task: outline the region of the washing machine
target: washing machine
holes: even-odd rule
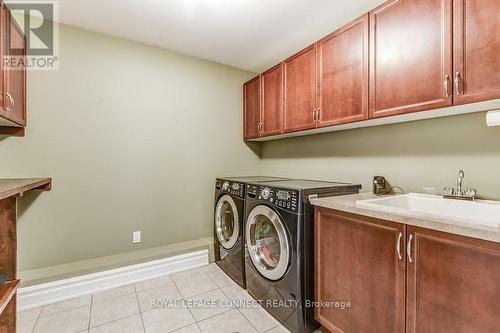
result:
[[[214,224],[215,244],[215,256],[216,264],[230,277],[243,288],[246,288],[245,277],[244,252],[244,233],[243,224],[245,213],[246,184],[249,182],[257,183],[261,181],[276,181],[285,180],[285,178],[260,176],[251,176],[247,177],[216,178]]]
[[[314,301],[314,222],[314,209],[309,202],[311,198],[360,193],[361,185],[343,183],[302,180],[287,180],[278,182],[247,183],[245,226],[245,240],[247,249],[245,263],[247,291],[270,313],[293,333],[307,333],[312,332],[319,327],[314,318],[314,310],[307,301]]]

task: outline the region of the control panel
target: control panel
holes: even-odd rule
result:
[[[235,182],[220,180],[216,180],[216,189],[225,193],[238,197],[243,198],[244,196],[244,185],[243,183]]]
[[[248,196],[259,200],[263,200],[281,208],[297,213],[299,212],[299,191],[296,190],[273,188],[265,186],[260,186],[248,184],[247,189]]]

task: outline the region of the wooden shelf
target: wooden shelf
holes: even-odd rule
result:
[[[16,280],[4,282],[0,288],[0,315],[1,315],[12,298],[16,292],[16,291],[19,286],[20,282],[19,278],[18,280]]]
[[[52,178],[27,178],[25,179],[0,179],[0,200],[10,197],[18,195],[23,195],[23,193],[32,190],[43,190],[47,191],[51,189]]]

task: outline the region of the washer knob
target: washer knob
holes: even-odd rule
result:
[[[230,185],[229,182],[224,182],[222,186],[222,189],[226,191],[228,190]]]
[[[265,200],[269,199],[271,195],[271,191],[270,189],[266,187],[267,188],[265,188],[261,191],[261,195],[264,200]]]

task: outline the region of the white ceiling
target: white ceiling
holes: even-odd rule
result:
[[[60,0],[60,21],[67,24],[164,48],[244,69],[259,72],[268,68],[332,31],[383,2],[382,0],[185,0]]]

